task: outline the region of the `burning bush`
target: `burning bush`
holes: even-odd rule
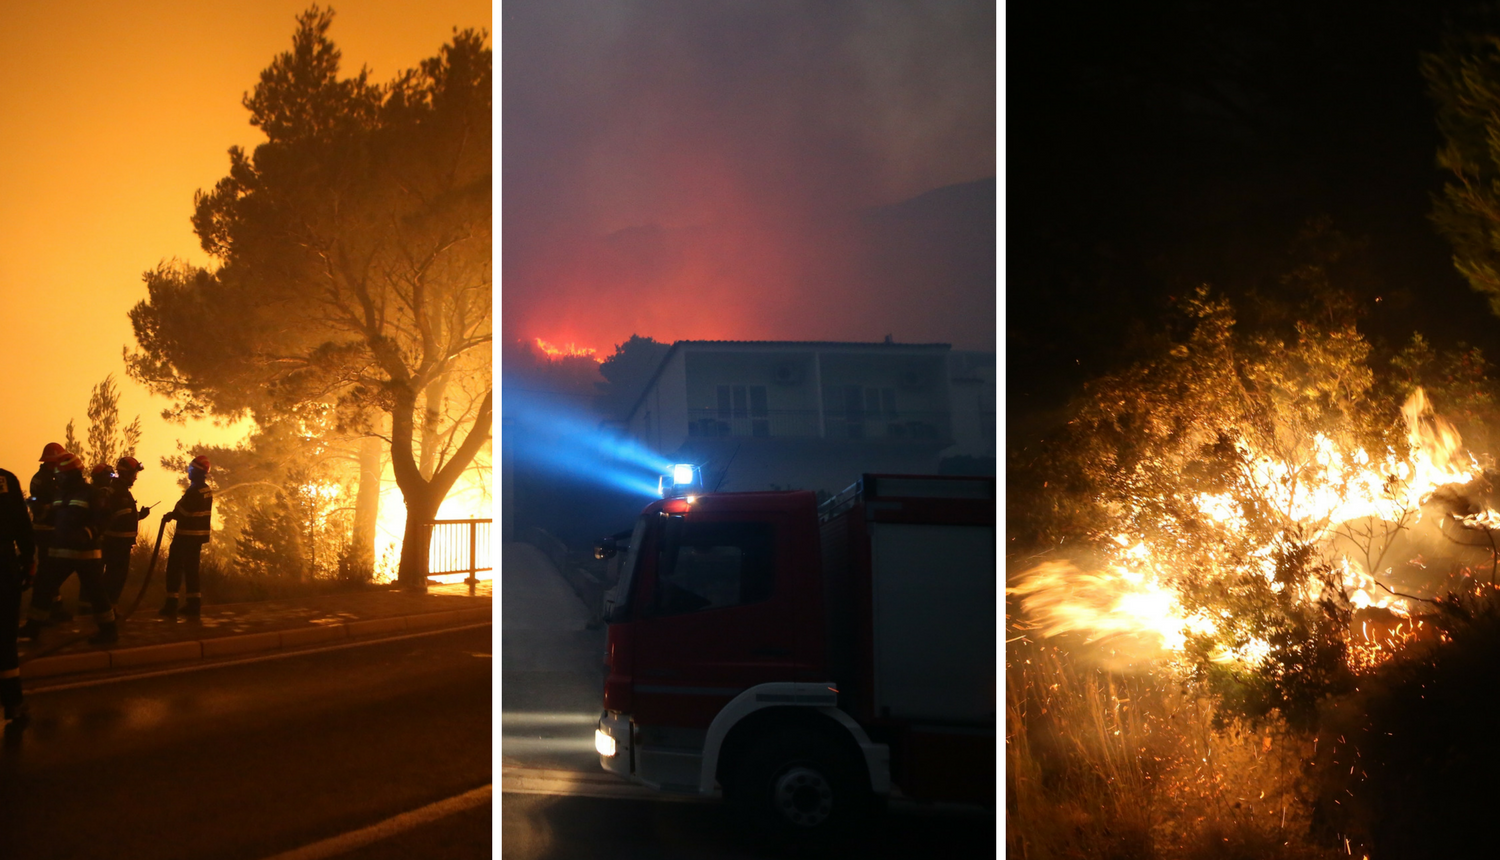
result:
[[[1327,326],[1299,321],[1290,337],[1237,333],[1231,306],[1203,291],[1184,302],[1188,336],[1166,345],[1161,358],[1095,382],[1069,429],[1070,454],[1060,490],[1077,546],[1070,561],[1054,560],[1023,572],[1010,586],[1041,636],[1066,634],[1092,642],[1128,636],[1139,660],[1171,654],[1232,713],[1255,718],[1278,710],[1298,728],[1311,726],[1320,697],[1350,689],[1354,670],[1376,659],[1367,644],[1348,641],[1355,611],[1375,608],[1408,617],[1411,603],[1375,577],[1411,545],[1425,505],[1440,487],[1468,485],[1479,472],[1452,426],[1436,415],[1423,389],[1413,388],[1392,399],[1370,369],[1370,347],[1350,322]]]
[[[1442,404],[1454,403],[1470,426],[1481,426],[1494,401],[1482,358],[1472,350],[1439,357],[1420,339],[1379,363],[1351,320],[1336,314],[1312,315],[1279,331],[1240,331],[1230,304],[1202,290],[1181,303],[1181,336],[1164,339],[1155,358],[1093,383],[1064,434],[1011,474],[1012,509],[1034,555],[1011,563],[1009,639],[1022,658],[1011,657],[1008,743],[1013,841],[1028,856],[1319,856],[1309,833],[1343,853],[1374,843],[1405,778],[1428,760],[1396,757],[1380,779],[1344,785],[1363,765],[1347,761],[1349,728],[1331,753],[1327,720],[1362,701],[1379,720],[1356,727],[1363,738],[1385,719],[1409,734],[1419,713],[1438,719],[1422,698],[1441,673],[1469,674],[1487,691],[1497,686],[1469,657],[1436,659],[1463,640],[1476,643],[1500,556],[1489,530],[1500,522],[1489,479],[1422,385],[1436,380]],[[1467,714],[1481,706],[1474,695],[1444,700]]]

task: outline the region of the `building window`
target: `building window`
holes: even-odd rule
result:
[[[766,386],[748,386],[751,426],[751,435],[755,437],[767,437],[771,436],[770,427],[767,391]]]
[[[746,386],[742,385],[732,386],[733,396],[733,418],[748,418],[748,403]]]
[[[750,435],[760,437],[771,436],[770,428],[767,387],[762,385],[717,385],[716,390],[717,416],[722,425],[719,435]],[[710,432],[703,435],[715,435]]]

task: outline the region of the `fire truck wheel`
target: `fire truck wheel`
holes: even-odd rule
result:
[[[740,759],[730,798],[759,830],[777,838],[817,838],[846,831],[862,817],[870,804],[868,791],[862,786],[857,769],[826,739],[811,731],[793,730],[765,737],[748,746]]]

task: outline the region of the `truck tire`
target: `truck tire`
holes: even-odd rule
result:
[[[750,744],[740,755],[727,797],[758,831],[777,839],[819,839],[846,833],[867,815],[872,807],[870,791],[856,763],[847,760],[830,740],[812,731],[793,729],[767,736]]]

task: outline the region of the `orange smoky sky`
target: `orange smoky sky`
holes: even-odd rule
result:
[[[633,333],[656,338],[795,339],[942,341],[973,349],[995,348],[995,6],[986,2],[915,4],[895,1],[738,3],[691,0],[552,1],[502,5],[502,332],[508,340],[571,342],[606,356]]]
[[[0,307],[4,308],[0,350],[0,465],[28,481],[45,442],[61,441],[67,421],[75,418],[83,438],[90,387],[112,372],[122,388],[122,420],[141,415],[145,435],[137,457],[147,466],[135,495],[142,504],[176,499],[175,476],[164,474],[157,459],[183,444],[232,442],[245,430],[204,424],[170,425],[158,417],[165,404],[123,376],[122,346],[135,346],[126,312],[146,294],[140,275],[168,257],[207,263],[189,224],[195,190],[210,188],[228,170],[228,147],[251,147],[264,140],[239,102],[273,58],[290,47],[295,17],[309,4],[279,0],[204,3],[185,0],[110,2],[6,3],[0,30],[0,174]],[[434,54],[456,26],[492,29],[489,0],[365,0],[338,4],[331,35],[342,51],[344,73],[353,74],[364,64],[380,82]]]

